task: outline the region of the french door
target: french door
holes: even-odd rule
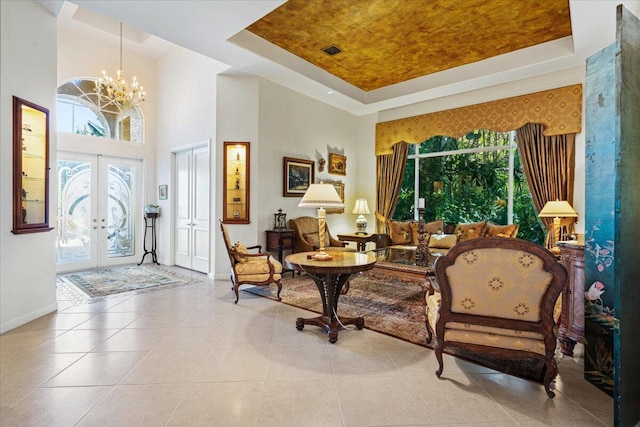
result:
[[[141,187],[142,167],[142,160],[76,153],[59,152],[57,165],[58,199],[57,223],[56,228],[57,268],[59,272],[93,268],[104,266],[137,262],[141,245],[138,231],[143,212]]]
[[[201,272],[208,273],[209,269],[209,151],[207,146],[176,152],[175,157],[176,174],[175,197],[175,264],[183,267]]]

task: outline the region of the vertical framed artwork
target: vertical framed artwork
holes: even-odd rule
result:
[[[346,156],[341,155],[333,153],[329,153],[329,166],[328,171],[330,174],[341,175],[346,175],[346,160],[347,160]]]
[[[314,161],[310,160],[292,158],[288,157],[284,157],[283,164],[283,197],[302,197],[310,186],[310,184],[314,182]]]
[[[324,183],[333,185],[341,199],[344,204],[345,198],[345,183],[339,181],[323,180]],[[325,213],[329,214],[344,213],[344,208],[327,208]]]
[[[166,200],[168,197],[168,186],[166,185],[159,185],[159,200]]]

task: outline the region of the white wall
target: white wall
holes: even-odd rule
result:
[[[0,27],[2,60],[0,67],[0,289],[0,332],[4,332],[57,309],[55,277],[55,231],[17,235],[12,234],[12,96],[14,95],[49,109],[50,128],[55,122],[56,76],[56,18],[34,1],[1,1],[0,6],[1,23]],[[50,222],[55,220],[55,173],[50,175],[50,190],[49,216]],[[55,165],[57,140],[55,132],[50,132],[50,165]]]
[[[327,214],[327,222],[333,235],[355,231],[355,216],[350,213],[357,197],[368,197],[371,209],[375,204],[375,167],[374,144],[375,121],[373,116],[358,117],[262,79],[251,77],[219,76],[218,81],[217,147],[216,154],[218,166],[222,161],[222,142],[227,141],[249,141],[251,145],[251,158],[250,225],[228,225],[231,241],[242,241],[248,244],[265,244],[265,230],[273,228],[274,214],[281,207],[289,219],[304,216],[316,216],[316,211],[297,207],[300,198],[283,197],[283,156],[316,161],[316,182],[322,179],[338,180],[345,183],[345,214]],[[326,168],[322,173],[317,171],[320,156],[327,160],[329,151],[347,156],[346,176],[329,175]],[[216,257],[216,278],[227,278],[230,267],[226,255]],[[222,193],[216,196],[216,219],[222,216]],[[217,254],[224,254],[224,244],[215,232]],[[223,180],[221,166],[215,176],[215,187],[221,188]],[[371,216],[369,231],[373,231],[373,216]]]
[[[161,206],[161,216],[158,221],[158,253],[160,263],[172,265],[174,261],[173,255],[169,249],[171,245],[174,212],[171,203],[174,198],[175,188],[173,179],[174,159],[173,152],[196,144],[211,143],[210,152],[211,182],[215,173],[215,159],[216,109],[216,75],[227,67],[227,65],[177,46],[157,62],[157,70],[157,154],[157,162],[155,171],[157,175],[157,185],[168,184],[169,198],[163,201],[157,200],[157,188],[151,200]],[[213,209],[210,214],[210,232],[212,237],[218,230]],[[214,251],[211,242],[209,271],[213,272]],[[210,184],[212,204],[215,198],[216,186]]]
[[[585,74],[585,67],[581,66],[566,70],[515,82],[498,85],[447,97],[387,110],[379,112],[379,122],[382,122],[440,111],[502,99],[575,84],[584,84]],[[575,232],[584,233],[585,195],[585,163],[584,114],[584,104],[583,106],[583,132],[576,135],[576,156],[574,202],[573,206],[579,216]]]

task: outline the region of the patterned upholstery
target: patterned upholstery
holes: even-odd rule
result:
[[[549,385],[558,371],[553,357],[556,344],[556,320],[554,316],[554,306],[566,281],[567,273],[552,254],[542,247],[526,240],[495,238],[472,239],[458,244],[436,262],[435,268],[437,285],[440,291],[431,290],[426,297],[428,339],[430,343],[435,330],[436,339],[435,348],[440,370],[435,372],[439,377],[443,371],[442,356],[443,347],[451,346],[462,347],[475,352],[540,359],[545,365],[544,385],[548,395],[554,397]]]
[[[295,252],[309,252],[318,250],[320,246],[318,220],[317,218],[305,216],[289,220],[289,227],[295,231],[294,244],[294,248]],[[330,235],[328,224],[325,224],[325,248],[329,251],[355,251],[345,247],[347,243],[337,240]]]
[[[267,285],[274,283],[278,286],[277,297],[280,301],[280,292],[282,287],[281,280],[283,267],[281,263],[270,255],[268,252],[262,253],[260,245],[248,247],[239,242],[232,245],[226,225],[219,220],[221,230],[232,268],[231,277],[234,292],[236,296],[235,303],[237,303],[239,298],[239,286],[244,284],[259,285]],[[258,253],[249,253],[250,249],[257,249]]]

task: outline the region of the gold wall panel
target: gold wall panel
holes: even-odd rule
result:
[[[581,132],[582,114],[582,84],[570,86],[464,107],[390,121],[376,124],[376,155],[391,154],[393,144],[402,141],[409,143],[421,143],[434,136],[443,135],[458,138],[475,129],[486,129],[503,132],[517,129],[528,123],[542,123],[545,127],[544,136]]]
[[[568,0],[427,0],[290,0],[247,28],[251,32],[365,91],[369,91],[448,69],[572,35]],[[330,57],[323,49],[336,44],[343,52]]]

